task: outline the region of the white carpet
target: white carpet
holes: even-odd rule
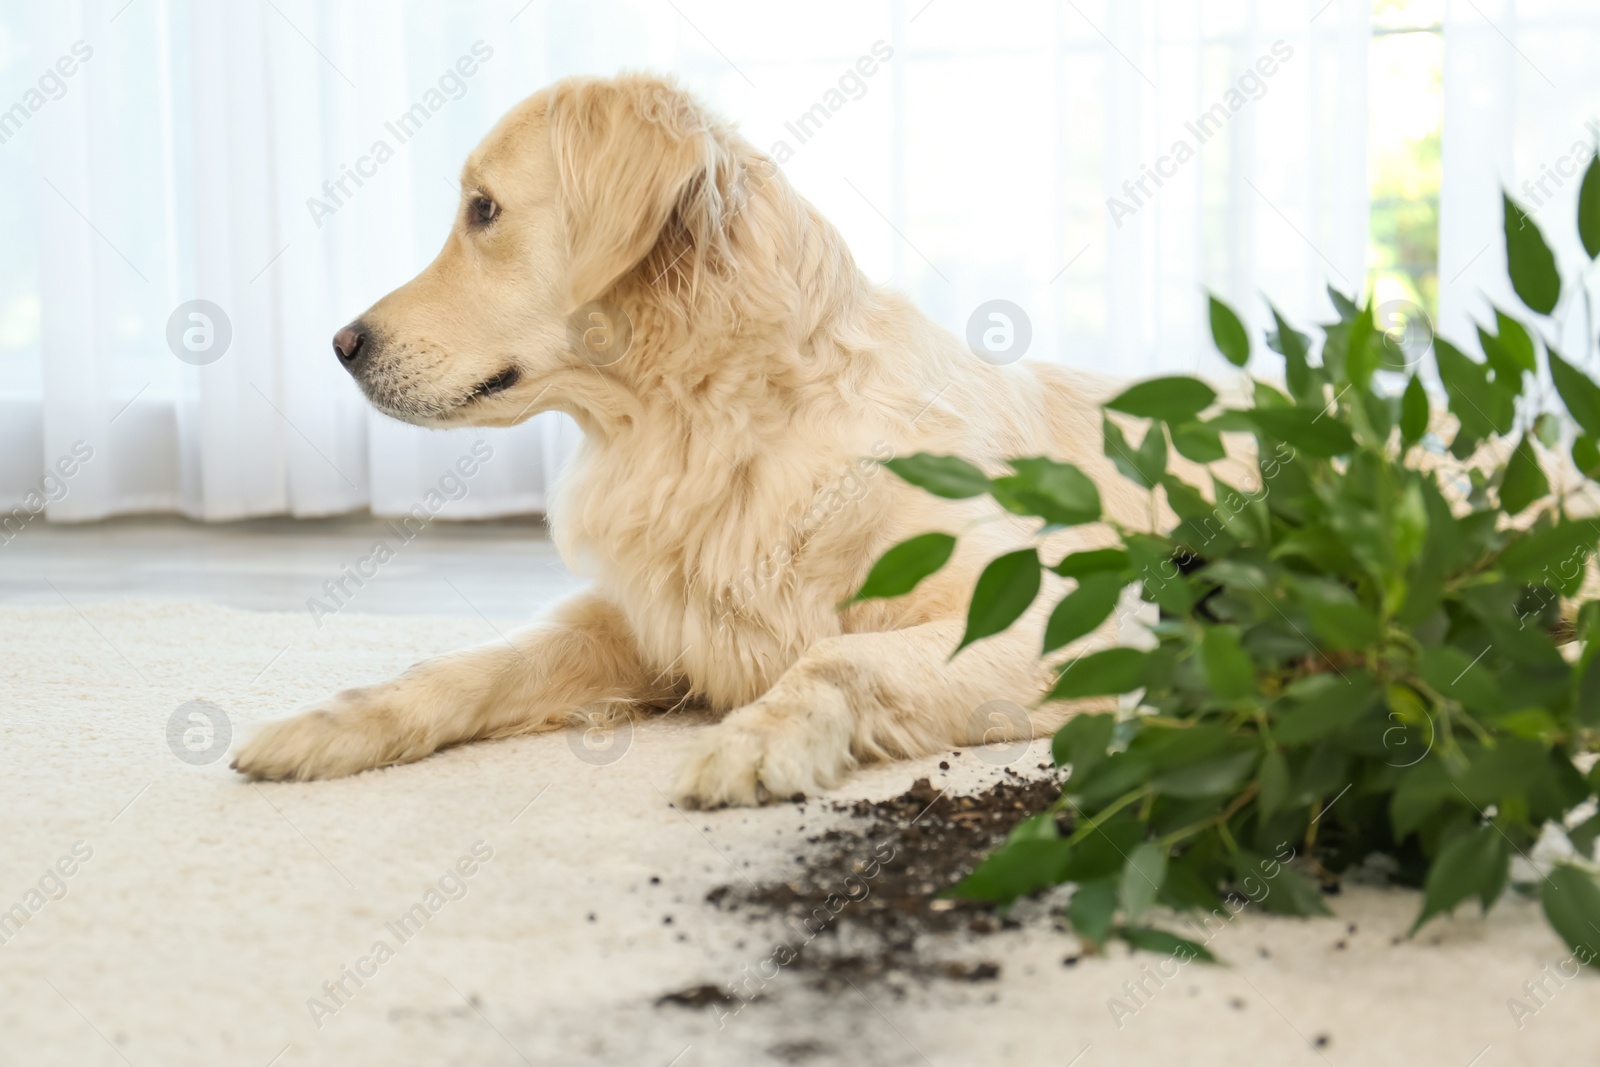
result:
[[[1331,900],[1339,918],[1305,923],[1243,914],[1212,943],[1230,967],[1187,966],[1117,1027],[1107,1004],[1159,957],[1116,954],[1063,967],[1072,940],[1038,927],[988,937],[972,953],[1004,963],[999,982],[936,986],[899,997],[871,986],[826,999],[786,972],[721,1029],[709,1011],[653,1006],[660,994],[702,982],[729,982],[771,953],[763,927],[704,903],[707,890],[747,875],[759,881],[788,873],[804,837],[842,818],[810,806],[681,815],[662,796],[694,721],[647,723],[611,764],[578,758],[567,734],[461,747],[417,764],[327,783],[247,786],[221,760],[192,766],[168,748],[167,721],[179,704],[204,699],[226,711],[236,732],[340,686],[389,675],[421,656],[496,636],[482,621],[339,615],[318,633],[304,617],[152,602],[12,609],[0,618],[0,763],[5,849],[0,855],[0,909],[39,904],[17,931],[0,924],[0,1065],[237,1065],[584,1064],[1080,1064],[1440,1064],[1455,1067],[1595,1061],[1600,1040],[1600,981],[1586,974],[1531,1001],[1522,986],[1567,956],[1531,904],[1509,899],[1484,922],[1466,909],[1413,942],[1392,943],[1416,912],[1415,894],[1355,888]],[[936,759],[872,769],[841,794],[887,797],[927,774],[939,785],[986,779],[970,758],[942,777]],[[306,1004],[362,959],[371,976],[316,1022]],[[437,907],[407,940],[388,927],[418,903]],[[1518,1028],[1506,1003],[1514,996],[1538,1011]],[[472,873],[427,896],[459,861]],[[380,940],[394,952],[381,964],[369,956]]]

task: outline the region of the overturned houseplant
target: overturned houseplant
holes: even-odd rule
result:
[[[951,893],[1003,903],[1055,884],[1074,884],[1065,918],[1091,948],[1117,937],[1135,946],[1210,959],[1204,945],[1145,924],[1153,905],[1210,913],[1243,894],[1273,913],[1325,914],[1318,882],[1381,855],[1398,880],[1425,890],[1416,926],[1471,899],[1487,910],[1508,888],[1538,896],[1552,926],[1586,963],[1600,948],[1600,894],[1590,864],[1600,816],[1580,817],[1600,786],[1590,758],[1600,739],[1600,601],[1581,598],[1600,524],[1582,516],[1571,495],[1600,473],[1600,388],[1554,344],[1557,310],[1590,312],[1586,278],[1565,285],[1540,229],[1508,197],[1504,202],[1507,262],[1513,288],[1532,318],[1501,310],[1478,333],[1482,362],[1441,338],[1432,343],[1432,369],[1408,366],[1366,307],[1330,290],[1338,315],[1317,345],[1278,316],[1265,343],[1283,359],[1285,389],[1254,381],[1250,403],[1225,408],[1210,385],[1189,376],[1142,381],[1106,404],[1105,454],[1177,518],[1163,533],[1117,528],[1119,545],[1041,561],[1032,549],[996,559],[976,583],[965,643],[1017,621],[1036,598],[1042,567],[1076,583],[1050,618],[1042,655],[1107,623],[1130,585],[1153,616],[1142,646],[1101,648],[1063,662],[1047,701],[1123,695],[1122,711],[1077,714],[1053,737],[1054,760],[1066,771],[1060,800],[1027,820]],[[1001,509],[1039,519],[1040,533],[1101,517],[1084,509],[1082,473],[1045,459],[1020,460],[999,480],[958,457],[918,455],[886,461],[901,478],[947,498],[993,497]],[[949,558],[948,535],[928,534],[888,550],[867,578],[861,597],[907,590]],[[1199,486],[1171,471],[1169,448],[1203,469],[1226,458],[1226,435],[1244,435],[1260,489],[1247,493],[1209,471]],[[1214,297],[1209,308],[1215,345],[1242,369],[1252,345],[1237,315]],[[1600,161],[1583,180],[1577,228],[1591,262],[1600,252]],[[1571,842],[1571,858],[1540,869],[1512,864],[1552,830]],[[1434,412],[1440,389],[1449,415]]]

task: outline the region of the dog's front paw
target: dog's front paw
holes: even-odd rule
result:
[[[392,731],[385,728],[383,716],[366,705],[359,690],[351,691],[293,717],[266,723],[239,748],[230,766],[253,780],[309,780],[341,777],[397,761],[392,742]]]
[[[752,706],[735,713],[722,723],[709,728],[695,739],[677,778],[674,799],[679,806],[691,809],[757,805],[815,793],[837,785],[854,765],[846,737],[829,736],[836,731],[816,731],[817,725]]]

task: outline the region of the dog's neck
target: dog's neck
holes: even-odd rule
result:
[[[807,500],[771,500],[771,485],[810,485],[821,494],[860,461],[914,445],[923,432],[942,425],[943,411],[929,411],[942,394],[962,394],[972,359],[963,359],[960,343],[905,300],[874,285],[857,267],[842,236],[779,176],[754,191],[729,226],[727,271],[701,270],[696,249],[662,246],[606,294],[632,324],[632,348],[610,367],[574,369],[564,384],[568,409],[585,431],[586,442],[561,485],[563,524],[573,546],[590,545],[602,567],[637,557],[641,545],[673,545],[686,580],[724,584],[792,538]],[[717,552],[703,541],[730,538]]]
[[[785,427],[773,424],[772,417],[822,419],[845,398],[807,388],[820,378],[837,378],[840,360],[850,361],[848,376],[858,381],[871,375],[873,320],[890,303],[859,271],[841,235],[780,177],[751,190],[727,225],[731,261],[713,264],[681,234],[670,234],[605,296],[623,312],[632,326],[632,346],[625,357],[608,368],[583,368],[552,384],[552,394],[598,446],[619,442],[649,423],[653,433],[675,423],[677,439],[687,439],[699,425],[718,427],[717,444],[738,450],[740,460],[754,455]]]

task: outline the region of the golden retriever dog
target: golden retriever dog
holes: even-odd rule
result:
[[[393,680],[344,692],[261,729],[238,750],[234,768],[257,779],[319,779],[420,759],[447,745],[591,723],[595,717],[700,704],[721,717],[695,735],[674,787],[682,806],[751,805],[832,788],[864,761],[914,757],[1044,729],[1065,717],[1061,706],[1037,706],[1051,674],[1039,658],[1043,620],[1064,587],[1055,577],[1022,623],[955,655],[976,576],[992,557],[1026,543],[1039,523],[1006,515],[990,500],[946,501],[905,484],[875,461],[920,452],[960,455],[991,466],[1005,456],[1047,455],[1077,463],[1101,485],[1108,514],[1135,525],[1150,502],[1101,457],[1100,383],[1047,364],[994,365],[860,270],[838,232],[790,185],[772,161],[671,81],[643,75],[565,80],[523,101],[497,124],[464,164],[459,215],[438,258],[336,335],[336,353],[377,409],[425,427],[509,426],[547,409],[570,413],[585,435],[550,508],[551,532],[565,559],[593,573],[594,585],[513,639],[424,661]],[[933,529],[962,535],[955,558],[904,598],[848,603],[874,562],[893,543]],[[1105,543],[1110,531],[1100,526],[1054,535],[1061,550]]]

